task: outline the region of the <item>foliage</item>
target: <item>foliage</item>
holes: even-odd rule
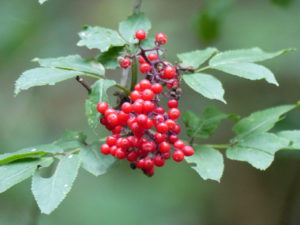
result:
[[[280,150],[299,150],[300,130],[286,130],[275,133],[270,131],[278,121],[282,120],[287,113],[299,107],[299,103],[288,105],[279,106],[252,113],[247,117],[241,119],[233,114],[226,114],[213,107],[206,108],[201,115],[188,111],[184,113],[183,121],[186,126],[188,141],[195,144],[196,154],[186,160],[193,169],[205,180],[209,179],[220,181],[224,168],[223,154],[219,150],[225,149],[227,158],[234,160],[244,161],[261,170],[267,169],[274,159],[275,153]],[[114,158],[100,154],[99,147],[103,137],[97,140],[93,140],[91,144],[87,143],[85,135],[79,132],[67,131],[62,137],[51,144],[23,149],[14,153],[8,153],[0,155],[0,193],[4,191],[26,179],[32,177],[32,192],[42,212],[48,214],[55,210],[69,192],[76,178],[80,167],[97,177],[107,172],[117,163]],[[101,53],[90,59],[85,59],[78,55],[71,55],[63,57],[43,59],[37,58],[33,60],[39,63],[40,67],[28,70],[21,74],[15,85],[15,94],[35,86],[52,85],[58,82],[80,76],[95,79],[85,104],[87,119],[91,128],[96,128],[99,122],[99,118],[96,108],[97,102],[109,100],[107,92],[108,88],[117,88],[122,97],[127,96],[129,91],[126,85],[121,84],[105,75],[109,69],[116,69],[120,66],[117,61],[117,57],[126,53],[130,54],[137,46],[134,34],[137,29],[144,29],[147,33],[151,27],[151,23],[141,12],[128,17],[125,21],[121,22],[118,31],[106,28],[86,26],[79,34],[80,40],[77,46],[84,46],[90,49],[98,49]],[[209,99],[214,99],[226,103],[224,96],[225,91],[220,80],[210,73],[216,70],[250,80],[264,80],[271,84],[278,85],[274,75],[269,69],[256,63],[282,55],[293,50],[289,49],[269,53],[257,48],[234,50],[223,52],[211,47],[205,49],[182,53],[177,55],[180,62],[177,67],[184,71],[182,77],[187,86]],[[228,144],[206,144],[202,141],[213,135],[221,122],[226,119],[232,119],[235,123],[233,130],[236,136],[231,139]],[[41,177],[41,168],[54,167],[53,175],[48,178]],[[214,18],[207,12],[203,17],[208,17],[214,24]],[[55,161],[59,162],[57,166],[53,166]],[[42,3],[46,1],[38,1]]]

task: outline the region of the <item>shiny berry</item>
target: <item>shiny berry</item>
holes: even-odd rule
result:
[[[176,70],[173,66],[169,65],[165,67],[163,71],[163,77],[167,79],[170,79],[174,77],[176,73]]]
[[[100,149],[102,154],[105,154],[106,155],[110,153],[110,146],[107,144],[102,144]]]
[[[154,61],[158,59],[158,55],[155,53],[149,53],[148,56],[147,56],[150,61]]]
[[[170,144],[164,141],[165,142],[161,142],[159,145],[159,149],[162,153],[169,152],[171,148]]]
[[[126,156],[125,150],[124,152],[121,148],[117,148],[115,152],[115,157],[119,159],[123,159],[127,157]]]
[[[172,156],[173,160],[177,162],[181,162],[184,158],[184,153],[180,150],[176,150],[173,154]]]
[[[137,152],[132,150],[132,151],[129,152],[127,156],[127,160],[131,162],[137,161],[136,160],[138,157],[138,153]]]
[[[157,132],[162,133],[166,133],[168,130],[169,129],[166,123],[163,122],[158,124],[157,123],[156,128]]]
[[[142,64],[146,63],[145,59],[141,56],[140,55],[138,60],[140,64]]]
[[[194,153],[194,149],[190,146],[184,146],[182,149],[183,152],[185,156],[192,156]]]
[[[141,98],[141,94],[137,91],[135,90],[131,92],[130,97],[132,101],[136,101],[136,100]]]
[[[151,71],[151,66],[147,63],[143,63],[145,64],[141,64],[140,67],[140,72],[143,73],[147,73]]]
[[[174,143],[174,147],[178,149],[182,149],[185,145],[183,141],[182,140],[178,140]]]
[[[127,67],[131,66],[131,60],[128,58],[124,58],[120,63],[120,67],[123,68],[129,68]]]
[[[180,116],[180,110],[177,108],[171,108],[168,112],[168,114],[169,118],[174,120],[179,118]]]
[[[124,102],[121,107],[121,109],[123,112],[128,114],[132,112],[132,104],[128,102]]]
[[[154,164],[153,160],[150,158],[146,158],[144,162],[144,167],[143,168],[147,170],[151,170],[149,169],[153,168]]]
[[[119,121],[118,116],[116,113],[112,113],[107,116],[107,121],[110,125],[114,126],[118,125]]]
[[[163,88],[161,84],[159,83],[155,83],[151,86],[151,90],[156,94],[160,94],[162,92]]]
[[[135,37],[139,40],[144,40],[146,37],[146,32],[143,30],[137,30],[135,34]]]
[[[151,87],[151,82],[149,80],[145,79],[144,79],[139,82],[140,88],[141,90],[150,89]]]
[[[113,136],[107,136],[106,141],[106,143],[110,146],[112,146],[116,144],[117,140],[117,138]]]
[[[105,112],[108,108],[108,104],[105,102],[101,102],[97,104],[97,109],[99,113],[104,114]]]
[[[154,159],[154,163],[156,166],[161,167],[165,164],[165,160],[164,159],[161,155],[157,155]]]
[[[168,101],[168,107],[171,108],[177,108],[178,106],[178,101],[174,99],[172,99]]]
[[[142,99],[146,101],[147,100],[151,101],[152,99],[153,101],[154,95],[154,94],[152,90],[151,89],[147,89],[143,91],[142,94]]]
[[[166,36],[164,33],[159,33],[155,36],[157,37],[155,38],[157,43],[161,44],[162,45],[166,44],[168,40],[167,34]]]

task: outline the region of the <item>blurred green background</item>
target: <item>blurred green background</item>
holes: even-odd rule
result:
[[[300,225],[300,187],[296,185],[299,178],[299,152],[277,153],[275,163],[265,172],[258,171],[245,163],[225,160],[225,170],[221,183],[203,180],[185,163],[167,163],[166,167],[159,169],[153,178],[148,178],[138,171],[131,171],[125,162],[107,174],[96,178],[82,170],[72,191],[59,208],[51,216],[41,215],[39,225],[93,225],[97,224],[114,225],[120,224],[125,225],[183,225]],[[126,18],[132,12],[132,0],[51,0],[41,6],[34,0],[0,0],[1,37],[0,46],[0,141],[1,145],[0,153],[14,151],[27,146],[49,143],[61,136],[64,129],[83,130],[91,134],[86,122],[83,105],[87,92],[77,84],[75,80],[66,81],[55,86],[37,87],[13,97],[14,82],[23,70],[36,66],[29,61],[35,57],[55,57],[79,53],[85,57],[97,53],[75,46],[78,39],[77,33],[86,24],[117,28],[118,22]],[[169,37],[167,56],[174,60],[175,54],[211,45],[223,50],[258,46],[267,51],[274,51],[284,48],[294,47],[300,49],[300,1],[284,0],[221,0],[217,1],[177,0],[144,0],[142,9],[152,21],[152,36],[157,32],[165,32]],[[246,115],[253,111],[280,104],[293,103],[299,100],[299,88],[300,52],[295,52],[264,63],[277,75],[281,87],[276,87],[261,81],[252,82],[223,74],[217,74],[224,84],[228,105],[205,99],[185,88],[181,106],[199,113],[207,105],[216,105],[225,112]],[[29,180],[0,195],[0,225],[27,225],[33,203]],[[208,142],[224,143],[233,135],[230,130],[231,122],[225,122]],[[280,127],[291,129],[300,129],[299,110],[290,114]],[[116,77],[120,74],[116,72],[107,75]]]

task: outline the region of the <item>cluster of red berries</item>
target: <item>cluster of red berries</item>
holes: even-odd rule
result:
[[[151,49],[143,49],[140,44],[146,37],[146,33],[142,30],[136,31],[136,37],[139,41],[138,45],[140,50],[134,57],[139,57],[140,68],[140,72],[146,75],[146,79],[141,80],[130,94],[130,101],[123,102],[117,109],[112,108],[105,102],[100,102],[97,106],[98,112],[102,114],[100,121],[113,135],[106,137],[106,142],[100,147],[100,151],[105,155],[110,154],[119,159],[127,159],[133,168],[141,168],[147,176],[153,176],[155,166],[160,167],[164,165],[166,160],[172,157],[174,161],[181,162],[185,156],[190,156],[194,154],[194,149],[186,144],[177,137],[181,129],[176,120],[180,117],[180,111],[178,108],[179,90],[178,74],[176,68],[169,63],[161,60],[159,53],[161,50],[160,46],[167,43],[167,36],[162,33],[156,34],[155,48]],[[161,93],[169,98],[167,111],[159,105]],[[131,64],[130,56],[121,59],[120,64],[120,68],[128,68]],[[164,86],[168,87],[169,91],[163,93]]]

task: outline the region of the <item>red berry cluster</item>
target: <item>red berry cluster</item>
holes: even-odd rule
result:
[[[110,108],[106,102],[100,102],[97,106],[98,112],[102,114],[100,121],[113,135],[106,137],[106,143],[99,148],[103,154],[110,154],[119,159],[127,159],[133,168],[141,168],[145,174],[149,176],[153,176],[155,166],[160,167],[164,165],[166,160],[172,157],[174,161],[181,162],[185,156],[190,156],[194,154],[193,148],[187,145],[177,137],[181,129],[176,120],[180,117],[180,111],[178,108],[178,102],[180,95],[180,91],[178,79],[178,73],[175,67],[169,63],[160,59],[159,51],[162,50],[160,46],[166,44],[168,40],[166,35],[162,33],[156,34],[155,47],[151,49],[143,49],[140,44],[146,37],[146,33],[142,30],[138,30],[135,36],[139,41],[138,45],[140,50],[135,56],[126,56],[120,60],[120,68],[128,68],[131,64],[131,57],[139,57],[140,72],[146,75],[146,79],[141,80],[130,94],[130,101],[123,102],[118,109]],[[167,111],[159,105],[161,94],[169,98]],[[164,86],[167,86],[168,91],[163,92]]]

